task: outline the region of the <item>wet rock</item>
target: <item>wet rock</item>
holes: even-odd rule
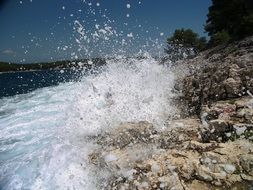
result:
[[[196,189],[206,190],[210,190],[211,188],[210,184],[208,184],[202,181],[197,180],[193,180],[193,181],[191,184],[190,182],[189,189],[195,190],[194,189],[198,190]]]
[[[253,154],[248,154],[246,155],[242,155],[240,158],[240,163],[242,167],[243,170],[248,174],[253,177]]]
[[[113,133],[107,134],[102,135],[100,140],[98,140],[98,144],[104,144],[115,147],[119,148],[123,148],[127,146],[130,146],[139,142],[148,143],[152,142],[154,136],[157,132],[154,128],[152,124],[142,121],[144,122],[132,123],[134,122],[125,123],[119,126]]]
[[[219,101],[212,103],[208,105],[202,106],[201,111],[202,122],[204,126],[201,134],[203,142],[208,142],[212,141],[225,142],[229,140],[234,140],[240,138],[245,138],[253,141],[253,132],[252,123],[253,121],[252,116],[253,108],[251,108],[251,102],[253,99],[249,96],[244,97],[223,101]]]
[[[93,151],[95,153],[90,155],[90,160],[97,169],[96,173],[109,174],[105,184],[104,189],[194,189],[198,184],[200,187],[212,189],[215,186],[221,186],[230,187],[239,182],[243,182],[243,180],[250,181],[252,174],[252,158],[253,148],[252,143],[246,140],[237,140],[233,142],[219,143],[220,142],[203,143],[198,137],[198,131],[201,126],[200,120],[194,119],[177,120],[169,123],[170,128],[162,130],[155,130],[152,124],[146,122],[132,123],[127,123],[120,125],[119,129],[110,131],[98,138],[101,148]],[[166,145],[163,148],[160,143],[166,138],[173,146]],[[115,139],[124,139],[123,146],[117,146]],[[149,142],[141,140],[142,134],[151,141]],[[127,142],[123,134],[132,140]],[[128,131],[132,131],[134,126],[136,127],[133,134]],[[149,131],[156,131],[154,134]],[[186,140],[182,140],[185,136]],[[190,139],[193,136],[194,140]],[[242,174],[245,174],[243,179]],[[150,135],[153,135],[151,139]]]
[[[190,141],[188,147],[188,149],[197,150],[195,151],[201,152],[205,152],[213,150],[219,147],[219,144],[215,142],[211,143],[203,143],[195,141]]]
[[[252,97],[248,96],[244,96],[246,97],[243,97],[234,101],[234,105],[235,105],[237,109],[246,108],[250,107],[251,101],[252,101]]]
[[[168,127],[164,130],[160,132],[158,137],[156,141],[157,142],[159,147],[163,149],[168,149],[178,147],[182,147],[185,141],[195,140],[196,141],[200,140],[200,134],[199,129],[200,131],[200,124],[201,126],[199,119],[189,118],[185,119],[184,119],[172,121],[168,123]]]
[[[183,79],[182,80],[182,85],[179,85],[183,94],[182,99],[184,99],[186,103],[189,107],[188,111],[192,114],[200,114],[201,109],[202,105],[207,104],[210,102],[234,98],[239,98],[239,97],[247,95],[247,91],[253,93],[253,47],[251,43],[248,43],[249,47],[242,47],[238,45],[239,43],[231,44],[221,49],[218,47],[207,51],[202,53],[198,56],[193,59],[187,61],[186,65],[187,64],[191,70],[190,74]]]
[[[233,174],[235,172],[236,168],[234,165],[229,164],[225,164],[224,167],[225,172],[229,174]]]
[[[213,133],[217,133],[218,136],[220,136],[219,133],[223,133],[222,134],[225,132],[230,131],[230,128],[229,123],[223,120],[218,119],[216,120],[211,120],[209,124],[210,124],[210,127],[212,131],[213,129]]]
[[[196,180],[201,183],[198,185],[211,189],[215,186],[219,186],[232,187],[239,183],[244,184],[252,179],[252,162],[253,146],[250,138],[252,138],[252,120],[245,117],[246,110],[251,110],[250,103],[251,97],[242,97],[236,99],[211,103],[207,106],[202,106],[202,113],[204,116],[201,120],[194,118],[186,118],[167,122],[167,127],[163,129],[157,129],[151,124],[147,122],[127,123],[122,124],[116,129],[103,134],[97,137],[97,143],[102,147],[90,155],[90,161],[97,167],[98,171],[107,171],[110,175],[106,181],[105,189],[173,189],[191,189],[197,185]]]
[[[246,174],[241,174],[241,178],[244,180],[253,182],[251,181],[253,181],[253,177],[252,176],[244,175]]]
[[[211,120],[209,123],[209,129],[202,134],[202,138],[204,142],[216,141],[223,142],[227,140],[228,138],[226,134],[230,132],[233,132],[233,127],[227,122],[223,120],[217,119],[215,120]]]
[[[145,121],[124,123],[112,130],[102,134],[95,138],[99,148],[90,155],[90,162],[95,166],[95,172],[101,175],[101,180],[105,182],[102,189],[180,189],[188,190],[203,189],[216,189],[217,185],[221,189],[246,189],[252,185],[253,171],[253,94],[253,37],[225,47],[219,47],[203,52],[199,56],[187,61],[188,71],[182,80],[178,79],[174,90],[180,94],[180,102],[184,105],[182,114],[185,118],[175,116],[167,122],[166,126],[162,128],[157,128]],[[186,107],[191,119],[186,113]]]
[[[242,83],[240,78],[229,78],[227,79],[223,82],[223,86],[224,85],[227,96],[227,98],[238,98],[236,97],[240,96],[241,91],[242,87]]]
[[[253,109],[249,108],[241,108],[243,109],[239,109],[237,112],[237,116],[243,118],[244,118],[245,122],[250,123],[252,123],[253,119]]]

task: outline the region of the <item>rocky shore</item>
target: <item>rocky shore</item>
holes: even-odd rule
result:
[[[99,147],[89,155],[90,162],[94,165],[95,171],[99,177],[101,189],[172,189],[176,190],[215,189],[239,189],[244,190],[253,188],[253,68],[253,37],[238,42],[224,47],[218,47],[204,52],[193,59],[184,61],[184,67],[187,67],[189,72],[179,78],[175,88],[178,93],[177,103],[179,107],[184,107],[181,113],[172,120],[170,119],[166,127],[161,129],[146,121],[123,123],[115,130],[110,130],[94,138]]]

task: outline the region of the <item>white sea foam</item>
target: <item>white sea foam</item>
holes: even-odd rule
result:
[[[44,189],[48,190],[63,189],[97,189],[100,182],[96,180],[96,176],[93,171],[92,165],[88,163],[88,155],[96,146],[89,137],[111,128],[116,129],[120,123],[131,121],[148,121],[152,123],[158,128],[163,128],[170,115],[174,114],[174,108],[171,103],[172,94],[171,90],[174,85],[174,76],[168,67],[159,64],[147,54],[145,59],[124,58],[116,55],[125,55],[125,51],[129,48],[133,52],[140,51],[141,55],[148,49],[159,56],[162,45],[158,40],[148,38],[145,45],[138,47],[132,46],[132,41],[141,42],[141,37],[136,32],[132,32],[126,22],[125,25],[129,28],[124,32],[113,27],[114,21],[110,19],[100,11],[101,7],[99,3],[95,4],[96,8],[90,2],[82,1],[90,7],[84,12],[86,17],[93,18],[94,23],[85,19],[74,20],[72,24],[73,30],[73,38],[78,48],[78,52],[70,52],[73,59],[80,57],[92,57],[94,48],[100,57],[117,57],[107,60],[107,64],[92,74],[85,74],[79,82],[61,84],[57,86],[44,88],[26,94],[0,99],[0,189]],[[58,50],[66,51],[72,48],[73,44],[58,46]],[[101,22],[97,23],[96,16],[103,18]],[[117,159],[111,155],[106,160]],[[62,11],[69,8],[62,5]],[[127,9],[131,8],[131,4],[127,4]],[[137,25],[142,28],[143,23]],[[77,13],[71,13],[74,17]],[[80,61],[79,66],[84,65]],[[93,64],[90,60],[89,66]],[[131,16],[127,12],[127,17]],[[95,26],[90,28],[85,26]],[[66,72],[62,70],[62,74]]]
[[[93,175],[91,165],[88,164],[87,157],[90,152],[93,148],[93,143],[87,141],[87,136],[94,135],[110,128],[116,128],[121,122],[145,120],[153,123],[158,127],[163,127],[170,114],[173,114],[173,107],[171,107],[171,99],[172,95],[171,90],[173,85],[174,77],[169,68],[158,64],[154,59],[149,57],[143,60],[118,58],[107,61],[107,65],[102,67],[97,74],[92,74],[84,76],[80,82],[60,84],[59,86],[43,88],[24,95],[19,95],[12,97],[0,99],[0,126],[1,130],[0,137],[1,146],[0,153],[0,181],[1,189],[96,189],[96,176]]]

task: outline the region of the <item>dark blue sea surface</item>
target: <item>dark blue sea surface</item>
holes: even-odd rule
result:
[[[50,86],[57,85],[60,83],[74,81],[78,81],[82,75],[82,72],[69,69],[64,69],[66,70],[50,70],[34,71],[16,72],[0,73],[0,98],[11,96],[18,94],[22,94],[30,92],[39,88]]]

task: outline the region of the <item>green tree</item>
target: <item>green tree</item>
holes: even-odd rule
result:
[[[253,0],[212,0],[212,4],[209,8],[208,19],[207,18],[205,29],[210,37],[210,43],[214,43],[213,45],[218,42],[223,43],[228,40],[232,41],[241,39],[248,36],[253,35]]]
[[[199,35],[191,30],[192,29],[187,29],[181,28],[183,29],[176,29],[173,34],[172,36],[167,39],[167,47],[165,50],[165,52],[169,55],[170,59],[174,61],[178,59],[186,58],[187,57],[191,57],[195,56],[197,52],[204,50],[206,46],[206,38],[204,37],[200,37],[199,39]]]
[[[167,41],[170,44],[179,45],[183,45],[185,47],[192,47],[196,45],[197,37],[198,39],[198,34],[193,32],[191,29],[186,29],[186,30],[182,28],[183,29],[176,29],[172,37],[168,38]]]
[[[170,45],[177,46],[181,46],[185,48],[192,48],[196,51],[200,51],[204,49],[206,44],[206,38],[204,37],[200,37],[199,39],[199,35],[191,30],[192,29],[187,29],[181,28],[183,29],[176,29],[173,34],[171,38],[170,36],[167,40],[167,43]]]
[[[216,45],[229,43],[231,40],[231,38],[229,34],[227,33],[229,32],[227,32],[223,30],[223,31],[215,33],[212,37],[209,42],[212,46],[216,46]]]
[[[207,45],[207,41],[206,37],[200,37],[197,41],[195,47],[196,45],[196,49],[200,51],[204,50],[204,48],[205,50]]]

